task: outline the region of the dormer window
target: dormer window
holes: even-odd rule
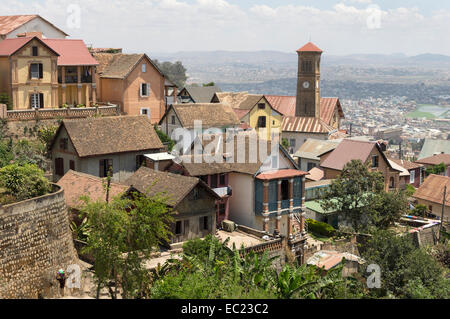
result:
[[[33,46],[32,49],[32,56],[38,56],[38,47],[37,46]]]

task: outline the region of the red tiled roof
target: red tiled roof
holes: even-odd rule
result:
[[[98,65],[98,63],[92,56],[86,46],[83,40],[63,39],[43,39],[42,41],[61,55],[58,58],[58,65],[61,66],[91,65]]]
[[[262,173],[256,176],[257,179],[264,180],[269,180],[286,178],[290,177],[303,176],[307,175],[308,173],[303,171],[292,169],[284,169],[280,170],[272,171]]]
[[[443,194],[444,186],[447,186],[447,189],[450,189],[450,177],[443,176],[431,174],[427,177],[423,183],[416,191],[413,196],[415,198],[421,199],[433,202],[435,203],[442,204],[443,200]],[[446,202],[446,206],[450,206],[450,196],[448,196]]]
[[[282,124],[282,131],[297,132],[320,133],[327,133],[332,132],[333,128],[327,125],[322,121],[316,118],[312,117],[300,117],[284,116]]]
[[[24,37],[20,38],[6,39],[0,42],[0,56],[9,56],[13,54],[18,50],[28,43],[32,38],[28,37]]]
[[[269,95],[265,95],[266,98],[275,110],[286,116],[295,116],[296,102],[296,96],[285,96]],[[341,118],[344,118],[344,114],[338,98],[325,98],[324,96],[321,100],[321,107],[320,112],[322,121],[329,125],[330,125],[331,120],[337,106]]]
[[[83,203],[80,199],[81,196],[88,195],[92,201],[106,201],[106,191],[104,187],[102,178],[79,172],[70,170],[56,183],[64,189],[64,195],[67,206],[72,208],[76,208],[82,205]],[[114,182],[111,182],[109,194],[109,198],[112,198],[118,195],[126,192],[130,186]]]
[[[33,39],[38,39],[59,55],[58,58],[58,66],[96,65],[99,63],[92,57],[83,41],[84,40],[60,39],[40,39],[36,37],[24,37],[22,38],[6,39],[0,42],[0,56],[9,56],[13,54]]]
[[[329,155],[321,164],[321,167],[333,169],[338,170],[342,170],[346,164],[352,160],[360,160],[365,163],[374,147],[376,147],[376,142],[369,142],[353,140],[343,140]]]
[[[308,42],[308,43],[304,45],[304,46],[297,50],[297,52],[324,52],[314,44],[312,42]]]
[[[416,161],[416,163],[423,164],[434,165],[438,165],[442,163],[444,163],[444,165],[449,166],[450,164],[450,154],[439,154],[425,158],[423,158],[421,159]]]

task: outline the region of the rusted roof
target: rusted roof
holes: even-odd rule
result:
[[[174,104],[170,107],[173,109],[182,125],[183,128],[189,129],[194,128],[194,121],[201,121],[203,128],[236,126],[240,124],[238,117],[230,106],[220,103],[187,103],[183,104]],[[165,114],[159,123],[162,123],[166,115]]]
[[[445,186],[447,186],[447,190],[450,190],[450,177],[443,176],[432,174],[425,179],[423,183],[416,191],[413,196],[414,198],[421,199],[433,202],[438,204],[442,204],[443,200],[443,191]],[[450,206],[450,197],[447,192],[446,206]]]
[[[246,115],[248,114],[250,110],[243,109],[239,109],[233,108],[233,110],[238,118],[241,119]]]
[[[296,96],[288,96],[268,95],[264,95],[273,108],[285,116],[291,116],[295,117],[296,101]],[[338,98],[328,98],[322,97],[321,99],[320,114],[321,120],[328,125],[330,125],[336,107],[341,118],[344,118],[344,114],[340,102]]]
[[[307,176],[305,177],[308,179],[312,181],[319,181],[323,179],[324,177],[324,171],[316,166],[309,171]]]
[[[320,133],[328,133],[334,130],[334,129],[319,119],[312,117],[298,117],[284,116],[281,127],[283,132],[297,132]]]
[[[264,96],[260,94],[250,94],[247,92],[216,92],[215,95],[220,103],[226,104],[230,106],[234,109],[238,109],[249,110],[253,108]]]
[[[221,89],[217,86],[187,86],[183,89],[185,89],[191,97],[194,103],[211,103],[211,101],[213,97],[216,92],[221,92]],[[182,89],[178,95],[180,96]]]
[[[353,160],[360,160],[364,163],[366,162],[370,154],[373,149],[377,144],[374,142],[370,142],[351,140],[345,139],[335,148],[321,164],[321,167],[333,169],[338,170],[342,170],[347,163]]]
[[[93,201],[106,201],[106,191],[103,185],[103,180],[98,177],[83,173],[70,170],[56,183],[64,189],[64,195],[67,206],[73,208],[77,208],[83,205],[83,201],[79,198],[87,195]],[[129,186],[121,183],[111,182],[109,193],[109,198],[112,198],[126,192],[129,188]]]
[[[298,48],[297,52],[324,52],[314,44],[311,42],[309,42],[303,46],[299,49]]]
[[[319,155],[334,149],[339,145],[340,141],[327,140],[323,140],[308,138],[302,145],[299,149],[294,155],[294,156],[298,157],[311,159],[316,160],[320,160]]]
[[[442,163],[444,163],[444,165],[449,166],[450,164],[450,154],[439,154],[432,156],[421,159],[416,161],[416,163],[423,164],[434,165],[438,165]]]
[[[308,174],[309,173],[300,170],[292,169],[279,169],[281,170],[270,171],[261,173],[255,177],[258,179],[263,180],[269,180],[287,178],[299,176],[304,176]]]
[[[153,170],[147,167],[141,167],[129,178],[125,182],[127,185],[148,196],[153,196],[160,193],[165,193],[169,198],[168,202],[169,206],[174,207],[180,203],[191,191],[196,185],[201,184],[216,200],[221,198],[205,184],[197,178],[195,177],[186,176]]]
[[[63,126],[67,130],[69,137],[75,148],[79,157],[84,157],[127,152],[131,152],[162,149],[163,145],[149,120],[146,116],[118,116],[114,117],[109,117],[91,118],[71,120],[63,120],[53,141],[54,144],[59,132]]]
[[[48,21],[38,15],[13,15],[9,16],[0,16],[0,35],[6,35],[13,31],[17,29],[26,23],[34,19],[39,17],[40,18],[47,23],[63,33],[64,35],[69,36],[65,32],[58,28]]]
[[[92,65],[98,65],[98,63],[89,52],[85,44],[82,40],[64,39],[41,39],[37,37],[24,37],[20,38],[6,39],[0,42],[0,56],[8,56],[12,55],[24,46],[29,42],[35,39],[42,43],[58,55],[58,58],[57,62],[58,66],[74,66],[81,65],[85,66]]]
[[[408,170],[413,170],[418,168],[423,167],[423,165],[418,163],[414,163],[406,160],[403,160],[390,158],[388,159],[394,162],[399,165]]]

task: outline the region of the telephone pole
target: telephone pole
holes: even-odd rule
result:
[[[439,235],[439,239],[438,242],[440,242],[442,234],[443,228],[443,222],[445,207],[446,198],[447,186],[444,186],[443,202],[442,205],[441,222]]]

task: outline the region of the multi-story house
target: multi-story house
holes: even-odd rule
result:
[[[3,40],[0,44],[0,93],[7,93],[11,98],[13,110],[36,108],[57,108],[63,105],[82,105],[89,106],[96,101],[95,77],[91,76],[95,73],[95,67],[98,63],[90,54],[87,48],[82,40],[56,39],[44,39],[41,34],[33,37],[23,37]]]
[[[69,169],[80,172],[100,177],[106,177],[112,170],[112,180],[122,182],[132,175],[142,164],[145,160],[145,154],[158,153],[162,151],[164,147],[147,117],[143,116],[120,116],[116,117],[105,117],[70,120],[63,120],[57,131],[50,147],[53,161],[53,181],[59,180]]]
[[[242,124],[247,122],[249,126],[257,131],[261,138],[270,141],[272,138],[274,133],[281,134],[282,114],[275,110],[264,95],[252,94],[248,94],[248,92],[239,92],[235,93],[231,92],[216,92],[212,99],[212,103],[222,103],[231,106]]]
[[[334,179],[338,177],[346,164],[354,160],[360,160],[369,167],[372,171],[379,171],[383,175],[385,187],[385,191],[394,190],[399,188],[399,175],[402,171],[393,167],[383,152],[381,146],[376,142],[368,142],[355,140],[345,139],[334,149],[319,155],[320,159],[320,166],[324,172],[324,179]]]
[[[196,153],[188,157],[183,156],[179,165],[183,166],[188,173],[207,178],[209,183],[213,180],[215,186],[215,178],[224,179],[216,185],[226,187],[230,189],[228,201],[227,216],[219,216],[219,219],[227,218],[239,224],[271,233],[277,232],[285,236],[291,236],[293,232],[294,215],[298,216],[300,223],[300,228],[304,230],[304,189],[306,172],[300,171],[297,165],[280,144],[262,139],[254,132],[242,132],[230,135],[220,134],[208,137],[208,142],[202,141],[203,155]],[[212,162],[204,156],[213,155],[216,160]]]
[[[120,105],[122,113],[129,115],[145,115],[150,119],[152,123],[157,123],[163,115],[166,109],[166,98],[170,97],[172,102],[176,104],[177,90],[176,85],[171,82],[151,59],[145,54],[100,53],[93,53],[93,55],[99,62],[99,66],[96,75],[96,81],[98,85],[98,100],[104,102],[109,102]]]

